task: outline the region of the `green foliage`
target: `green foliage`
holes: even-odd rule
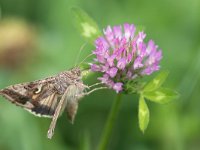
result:
[[[161,104],[165,104],[179,97],[179,94],[175,91],[171,89],[161,87],[162,85],[165,81],[169,73],[169,71],[162,71],[152,80],[147,83],[141,91],[140,93],[139,106],[139,110],[138,114],[139,118],[139,126],[142,132],[144,133],[144,130],[147,128],[149,120],[149,110],[147,105],[144,99],[145,98],[151,101]]]
[[[149,121],[149,117],[150,115],[148,107],[145,101],[143,96],[141,95],[140,94],[139,105],[138,117],[139,119],[139,126],[140,130],[144,133],[144,132],[146,129],[148,125]]]
[[[157,103],[164,104],[170,102],[170,101],[178,98],[179,96],[179,94],[175,91],[171,89],[161,87],[162,85],[165,81],[166,80],[169,73],[169,71],[162,71],[152,80],[146,84],[141,92],[141,96],[142,95],[146,98],[152,101]]]
[[[136,79],[138,80],[135,79],[133,80],[129,80],[125,83],[124,84],[124,91],[122,91],[126,94],[135,94],[139,92],[140,91],[141,91],[142,86],[143,88],[143,83],[140,82],[140,79]]]
[[[81,9],[77,7],[73,7],[71,10],[74,16],[75,24],[75,25],[79,31],[82,36],[88,41],[93,44],[96,38],[100,36],[101,35],[101,31],[99,29],[97,24],[86,12]]]
[[[179,94],[175,91],[171,89],[165,88],[159,88],[159,89],[149,92],[145,92],[144,91],[143,96],[149,100],[150,100],[157,103],[164,104],[165,104],[173,100],[178,98],[179,96]]]
[[[157,89],[163,84],[169,74],[169,71],[162,71],[162,72],[158,74],[155,78],[146,84],[143,90],[143,92],[155,91]]]

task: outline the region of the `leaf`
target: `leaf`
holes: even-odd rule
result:
[[[72,9],[71,7],[72,14],[73,12],[75,24],[78,29],[83,37],[88,41],[89,41],[93,44],[96,38],[100,36],[101,35],[101,31],[99,30],[98,26],[94,20],[83,10],[77,7],[73,7]]]
[[[140,94],[139,105],[139,110],[138,114],[139,122],[139,126],[140,130],[144,133],[144,132],[146,129],[148,125],[149,121],[149,110],[147,105],[145,101],[143,96],[141,95]]]
[[[179,94],[175,91],[171,90],[173,89],[162,88],[158,88],[160,89],[150,92],[145,92],[144,91],[143,96],[146,98],[154,102],[162,104],[165,104],[173,100],[178,98],[179,96]]]
[[[162,72],[158,74],[155,78],[148,83],[146,85],[143,90],[143,92],[152,91],[156,90],[157,89],[163,84],[167,77],[169,73],[169,71],[162,71]]]

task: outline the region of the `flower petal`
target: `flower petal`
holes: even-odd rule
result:
[[[106,73],[109,74],[110,77],[112,78],[116,76],[118,69],[115,67],[110,68]]]
[[[95,64],[91,64],[91,70],[95,72],[101,71],[101,67],[100,66]]]
[[[130,37],[132,39],[134,36],[135,30],[135,26],[132,24],[125,23],[124,26],[124,35],[127,40],[129,40]]]
[[[116,57],[116,55],[115,54],[111,55],[111,56],[107,58],[107,63],[108,63],[110,67],[114,66],[114,60]]]
[[[122,37],[122,31],[121,26],[114,26],[113,29],[115,36],[115,38],[121,39]]]
[[[140,68],[144,66],[142,63],[142,57],[138,56],[135,60],[133,66],[134,69],[136,69]]]
[[[126,59],[124,58],[122,58],[118,61],[117,66],[118,68],[122,70],[125,68],[126,64]]]
[[[123,87],[122,89],[123,83],[119,82],[115,83],[113,86],[113,88],[118,94],[121,90],[122,92]]]
[[[109,25],[106,29],[106,30],[103,31],[105,36],[106,36],[106,38],[111,45],[113,46],[114,44],[113,45],[114,34],[111,27]]]

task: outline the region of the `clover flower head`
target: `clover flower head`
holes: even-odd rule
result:
[[[95,42],[96,49],[92,52],[96,57],[91,65],[91,70],[94,72],[100,72],[104,75],[98,78],[101,82],[105,84],[110,88],[116,91],[117,93],[123,91],[125,84],[129,81],[135,80],[137,78],[141,77],[145,75],[149,75],[156,71],[160,68],[159,64],[162,57],[162,51],[158,50],[158,46],[154,42],[153,40],[149,40],[147,44],[144,42],[146,35],[143,31],[136,33],[136,29],[134,25],[126,23],[122,26],[117,26],[111,27],[109,26],[103,31],[104,35],[98,38]]]

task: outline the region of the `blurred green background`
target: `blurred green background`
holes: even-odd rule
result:
[[[147,34],[147,39],[153,39],[163,51],[162,69],[166,69],[170,70],[170,75],[165,84],[165,86],[175,89],[180,92],[181,96],[178,100],[166,105],[160,105],[147,102],[151,113],[149,127],[144,135],[139,131],[137,117],[138,97],[133,95],[128,96],[124,96],[120,112],[118,118],[114,127],[112,137],[108,149],[113,150],[200,150],[200,98],[199,100],[200,82],[200,0],[184,0],[180,1],[168,0],[155,0],[151,1],[137,0],[56,0],[0,0],[0,8],[1,12],[0,23],[0,87],[3,88],[8,85],[40,79],[57,73],[73,66],[77,55],[81,46],[86,42],[80,36],[73,24],[73,17],[69,9],[74,6],[79,6],[95,19],[101,29],[109,25],[122,24],[126,22],[144,26]],[[52,140],[46,139],[46,134],[50,121],[49,119],[35,117],[24,110],[13,105],[1,97],[0,106],[0,150],[82,150],[95,149],[99,139],[110,108],[116,94],[109,90],[104,90],[92,94],[86,97],[81,101],[74,125],[72,125],[67,121],[65,113],[58,121],[54,136]],[[95,48],[88,44],[83,50],[80,61]],[[94,83],[95,79],[91,77],[86,83]]]

